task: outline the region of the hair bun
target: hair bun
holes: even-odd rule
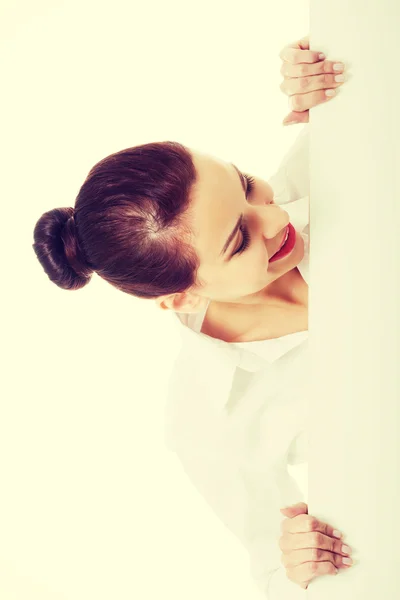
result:
[[[44,213],[37,222],[34,229],[34,242],[32,246],[40,263],[51,281],[63,289],[78,289],[86,285],[91,278],[93,270],[84,257],[78,240],[74,209],[70,207],[57,208]]]

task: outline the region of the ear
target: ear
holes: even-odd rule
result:
[[[171,310],[175,312],[186,313],[196,313],[201,311],[206,305],[209,299],[190,292],[183,292],[159,297],[155,299],[156,303],[161,310]]]

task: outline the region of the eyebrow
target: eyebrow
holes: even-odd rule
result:
[[[227,250],[235,237],[239,229],[242,224],[243,217],[243,213],[241,213],[232,231],[228,237],[221,251],[220,256],[224,255]],[[238,174],[244,192],[246,192],[246,185],[243,176],[237,167],[233,163],[229,163],[234,167]]]

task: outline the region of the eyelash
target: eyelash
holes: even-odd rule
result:
[[[248,176],[250,175],[243,174],[243,175],[247,182],[247,185],[246,196],[252,192],[254,187],[254,177]]]
[[[245,251],[248,247],[250,243],[250,235],[247,226],[243,225],[239,228],[242,234],[243,241],[239,248],[234,252],[233,256],[241,253]],[[246,196],[252,192],[254,187],[254,178],[245,174],[243,174],[245,178],[247,183]]]

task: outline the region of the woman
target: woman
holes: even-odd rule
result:
[[[272,599],[282,592],[292,595],[318,575],[331,574],[343,566],[341,542],[333,536],[333,528],[307,515],[307,505],[301,502],[292,509],[284,509],[287,518],[281,525],[280,507],[289,501],[299,502],[300,492],[285,467],[305,459],[304,430],[308,313],[308,129],[306,125],[270,182],[242,173],[237,166],[173,142],[146,144],[109,155],[91,169],[77,196],[75,208],[60,208],[44,213],[35,226],[33,249],[50,279],[64,289],[77,289],[87,284],[93,271],[122,291],[143,298],[154,299],[161,309],[175,311],[182,336],[182,348],[172,375],[166,410],[167,445],[175,451],[190,478],[219,517],[243,543],[249,552],[253,576],[263,591]],[[293,97],[295,121],[308,123],[308,109],[327,100],[325,89],[341,85],[334,82],[333,62],[321,60],[306,38],[282,50],[283,91]]]

